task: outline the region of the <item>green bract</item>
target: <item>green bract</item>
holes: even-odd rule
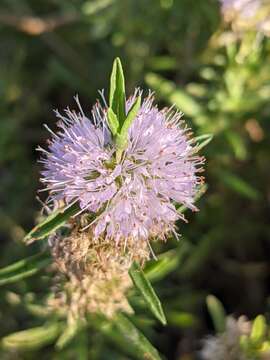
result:
[[[116,58],[114,61],[110,81],[109,106],[107,113],[107,121],[117,148],[116,157],[117,161],[119,161],[122,153],[127,145],[128,131],[133,122],[137,115],[141,105],[141,96],[138,96],[135,100],[128,113],[126,113],[125,81],[124,76],[122,65],[120,59]]]

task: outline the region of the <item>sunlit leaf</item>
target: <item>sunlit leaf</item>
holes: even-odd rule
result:
[[[153,288],[150,283],[145,276],[142,269],[141,268],[136,262],[134,262],[131,267],[129,271],[129,274],[133,282],[136,287],[140,292],[149,308],[151,311],[161,323],[165,325],[166,324],[166,320],[162,307],[161,303],[156,294]]]
[[[265,335],[266,335],[267,330],[267,326],[265,318],[263,315],[258,315],[255,319],[253,323],[250,338],[253,343],[255,343],[259,342],[263,340]]]

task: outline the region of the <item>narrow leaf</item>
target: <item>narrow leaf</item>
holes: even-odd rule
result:
[[[158,352],[146,338],[133,324],[127,317],[122,314],[118,314],[114,322],[116,328],[122,336],[123,338],[127,340],[127,343],[131,345],[137,352],[137,359],[157,360],[161,360],[160,356],[159,356]]]
[[[213,135],[211,134],[205,134],[200,136],[199,136],[194,139],[198,145],[195,148],[196,151],[199,151],[211,142],[213,138]]]
[[[234,174],[228,171],[223,170],[219,170],[218,175],[221,181],[228,187],[232,190],[236,192],[240,195],[254,201],[259,200],[261,196],[261,194],[257,189],[252,186],[245,180]]]
[[[78,321],[75,321],[71,324],[67,324],[67,326],[62,333],[58,339],[56,344],[56,348],[61,349],[63,348],[75,337],[79,330],[80,329]]]
[[[145,79],[146,83],[150,86],[150,88],[154,89],[158,96],[166,100],[172,104],[176,106],[187,115],[192,117],[196,117],[204,113],[203,109],[199,102],[193,97],[186,92],[186,90],[176,86],[173,82],[166,79],[154,73],[147,73]]]
[[[111,108],[108,108],[107,115],[107,117],[108,125],[110,129],[113,136],[115,136],[117,133],[119,127],[119,123],[116,114],[114,112]]]
[[[207,190],[208,187],[207,184],[202,184],[204,185],[201,185],[197,192],[197,194],[195,196],[195,204]],[[184,213],[188,208],[184,205],[178,206],[180,205],[176,206],[177,211],[180,213]]]
[[[25,242],[29,244],[30,243],[36,240],[39,240],[47,236],[63,225],[69,218],[77,213],[80,209],[78,204],[75,204],[67,208],[55,211],[55,212],[50,215],[42,222],[36,226],[25,236],[24,241]]]
[[[17,332],[7,336],[3,338],[1,342],[3,347],[7,349],[16,350],[28,350],[37,349],[49,344],[53,342],[56,337],[57,337],[61,330],[61,326],[57,323],[52,323],[54,324],[46,325],[30,329]]]
[[[51,258],[47,252],[41,253],[24,259],[16,262],[15,263],[4,268],[0,269],[0,285],[3,285],[15,282],[31,276],[35,274],[43,268],[47,266],[51,262]]]
[[[140,360],[144,359],[153,360],[161,360],[161,359],[157,351],[145,337],[137,328],[124,314],[118,313],[112,319],[108,319],[100,314],[91,315],[89,318],[89,322],[96,330],[100,332],[123,353],[128,355],[128,359],[136,359]]]
[[[120,133],[118,137],[117,135],[116,143],[118,147],[118,148],[123,149],[125,148],[128,140],[128,131],[132,123],[136,117],[140,108],[141,104],[141,96],[138,96],[131,108],[126,118],[120,131]]]
[[[109,103],[110,107],[114,112],[117,116],[121,127],[125,119],[125,82],[124,75],[121,62],[119,58],[117,58],[114,60],[110,81],[110,86]]]
[[[224,333],[226,326],[226,314],[224,308],[222,304],[215,296],[211,295],[208,295],[206,301],[209,313],[210,313],[216,331],[220,333]]]
[[[168,274],[177,268],[179,263],[179,251],[174,250],[170,250],[160,255],[159,255],[157,260],[154,259],[147,262],[146,266],[144,267],[143,271],[147,279],[153,281],[161,280],[162,279]]]
[[[160,322],[164,325],[166,324],[166,320],[162,307],[161,303],[156,294],[153,288],[150,283],[145,276],[140,266],[135,262],[134,262],[131,267],[129,271],[129,274],[134,284],[138,290],[139,290],[151,311]]]

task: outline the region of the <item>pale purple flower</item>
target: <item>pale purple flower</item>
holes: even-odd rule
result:
[[[159,110],[153,103],[153,97],[151,93],[143,102],[139,111],[129,131],[128,144],[119,163],[115,162],[115,146],[107,126],[106,111],[99,103],[93,108],[91,119],[87,118],[80,106],[78,99],[79,112],[72,111],[67,109],[64,116],[57,112],[59,132],[52,135],[48,151],[40,149],[45,152],[45,156],[42,160],[45,168],[41,180],[49,191],[51,200],[62,200],[67,206],[77,202],[82,212],[96,213],[96,218],[86,226],[92,228],[94,238],[102,237],[107,240],[113,239],[117,242],[127,239],[150,239],[154,237],[164,238],[170,232],[175,233],[175,221],[185,218],[177,210],[177,204],[183,205],[195,211],[194,198],[202,179],[196,174],[201,171],[199,167],[203,159],[195,155],[196,147],[193,140],[189,138],[189,130],[181,119],[181,114],[171,109]],[[132,104],[138,91],[126,104],[127,110]]]

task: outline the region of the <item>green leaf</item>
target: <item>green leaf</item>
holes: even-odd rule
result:
[[[17,332],[7,336],[3,338],[1,342],[3,347],[6,349],[15,350],[28,350],[37,349],[49,344],[53,342],[54,340],[59,334],[61,330],[61,325],[58,323],[54,323],[52,324],[46,325],[30,329]]]
[[[252,329],[251,333],[250,338],[253,343],[257,343],[262,341],[264,338],[266,334],[267,330],[267,326],[265,318],[263,315],[258,315],[255,319],[253,323]]]
[[[124,122],[126,116],[125,109],[125,81],[121,62],[119,58],[116,58],[114,61],[112,71],[111,73],[110,84],[109,105],[118,118],[119,123],[121,127]]]
[[[116,115],[112,109],[110,108],[108,108],[107,115],[108,125],[110,129],[113,136],[115,136],[117,134],[119,126],[119,123]]]
[[[50,215],[42,222],[36,226],[24,237],[24,241],[28,244],[36,240],[38,240],[42,239],[50,234],[56,230],[64,224],[69,218],[77,213],[80,209],[78,204],[73,204],[73,205],[68,207],[68,208],[61,209],[54,212]]]
[[[226,314],[224,308],[222,304],[215,296],[211,295],[208,295],[206,301],[207,305],[209,313],[210,313],[216,331],[220,333],[224,332],[226,328]]]
[[[156,91],[157,95],[171,103],[171,104],[176,106],[187,115],[192,117],[196,117],[204,113],[202,106],[191,96],[183,89],[180,89],[180,87],[176,87],[174,83],[154,73],[148,73],[145,78],[146,83],[152,88]]]
[[[156,294],[150,283],[145,276],[140,266],[135,262],[134,262],[131,267],[129,271],[129,274],[134,284],[138,290],[139,290],[151,311],[162,324],[164,325],[166,324],[166,320],[162,307],[161,303]]]
[[[223,170],[219,170],[218,175],[221,181],[232,190],[245,197],[251,200],[258,200],[261,196],[260,192],[249,184],[243,179],[236,175],[230,172]]]
[[[213,134],[204,134],[199,136],[194,139],[195,141],[198,145],[195,147],[196,151],[199,151],[211,142],[213,138]]]
[[[42,252],[42,253],[32,256],[16,262],[15,263],[4,268],[0,269],[0,285],[3,285],[15,282],[31,276],[35,274],[43,268],[47,266],[51,261],[50,255],[46,252]]]
[[[160,356],[159,356],[158,352],[146,338],[133,324],[126,316],[122,314],[118,314],[115,319],[114,324],[116,328],[129,345],[127,346],[132,346],[137,353],[136,356],[138,359],[157,360],[161,360]]]
[[[125,148],[128,140],[128,131],[132,123],[136,117],[140,108],[141,104],[141,96],[138,96],[131,108],[125,120],[121,129],[120,128],[120,133],[121,134],[117,135],[116,142],[117,147],[122,150],[123,149]]]
[[[61,349],[65,347],[76,335],[78,332],[80,328],[79,323],[78,321],[75,321],[71,324],[68,323],[67,326],[62,333],[58,339],[56,344],[56,348]]]
[[[96,330],[100,332],[114,345],[125,354],[127,354],[129,359],[136,359],[140,360],[144,359],[155,360],[161,360],[161,359],[157,351],[145,337],[130,320],[124,314],[118,313],[113,318],[107,319],[104,315],[100,314],[92,314],[88,316],[88,320],[92,327]]]
[[[188,312],[178,311],[171,310],[168,314],[167,316],[169,324],[175,326],[177,326],[183,328],[190,328],[195,326],[198,324],[198,320],[197,319],[193,314]]]
[[[180,253],[175,250],[170,250],[160,255],[159,255],[157,260],[154,259],[147,262],[147,263],[143,270],[144,274],[149,281],[155,281],[159,280],[163,278],[168,274],[177,268],[179,263],[179,254]]]
[[[204,185],[201,185],[197,192],[195,196],[195,204],[207,190],[208,187],[207,184],[202,184]],[[189,209],[184,205],[180,205],[182,206],[176,206],[177,211],[181,213],[183,213],[187,210]]]

